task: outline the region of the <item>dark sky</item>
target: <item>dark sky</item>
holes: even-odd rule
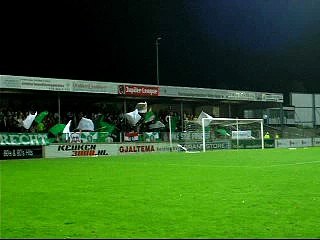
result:
[[[148,84],[156,84],[156,51],[155,42],[157,35],[162,37],[159,47],[159,68],[161,85],[187,86],[279,92],[320,92],[320,0],[314,0],[106,0],[102,1],[86,0],[47,1],[35,2],[29,1],[1,3],[1,39],[0,74],[6,74],[77,79]]]

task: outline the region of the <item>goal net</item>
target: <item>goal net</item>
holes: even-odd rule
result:
[[[233,149],[246,148],[264,148],[263,119],[250,119],[228,118],[201,118],[202,138],[202,142],[203,152],[211,148],[209,142],[214,142],[218,140],[223,140],[228,147]]]

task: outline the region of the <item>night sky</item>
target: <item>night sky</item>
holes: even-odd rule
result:
[[[199,87],[277,92],[283,93],[297,92],[320,93],[320,0],[126,0],[113,0],[95,1],[67,0],[63,1],[21,2],[1,3],[1,41],[0,74],[64,78],[131,83],[156,84],[156,37],[161,37],[159,48],[159,65],[160,85]]]

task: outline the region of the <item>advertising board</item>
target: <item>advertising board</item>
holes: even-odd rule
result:
[[[96,143],[75,143],[53,144],[44,147],[44,157],[48,158],[67,157],[85,157],[92,156],[96,157],[101,156],[111,156],[142,153],[154,153],[175,151],[181,151],[181,148],[178,147],[178,144],[173,144],[171,148],[169,143],[127,143],[114,143],[108,144]],[[223,149],[227,149],[231,148],[231,141],[227,140],[220,140],[222,141],[217,141],[206,143],[206,150]],[[188,149],[188,151],[202,151],[202,143],[198,143],[181,143],[181,147],[182,146]]]
[[[220,141],[207,142],[205,146],[206,146],[206,150],[211,150],[226,149],[230,149],[231,147],[231,141],[229,140],[218,140]],[[188,142],[190,143],[181,143],[181,146],[185,147],[188,151],[202,151],[203,149],[203,144],[199,142],[193,142],[195,143]]]
[[[48,137],[46,133],[42,134],[43,133],[0,133],[0,146],[10,146],[29,145],[45,145],[49,144]]]
[[[312,138],[299,138],[295,139],[276,139],[275,142],[275,147],[278,148],[287,148],[304,147],[308,147],[312,146]]]
[[[159,96],[159,91],[160,93],[159,87],[149,86],[128,85],[127,85],[119,85],[118,90],[118,94],[122,95],[133,96]]]
[[[42,146],[0,146],[0,160],[19,159],[38,158],[42,158]]]
[[[232,139],[252,139],[251,130],[246,130],[244,131],[232,131]]]
[[[313,144],[312,142],[313,146],[320,146],[320,138],[313,138]]]
[[[170,147],[169,143],[117,143],[112,144],[78,143],[65,143],[61,144],[52,144],[44,147],[44,157],[48,158],[65,157],[73,157],[96,156],[112,156],[128,154],[142,153],[165,152],[170,152]],[[176,146],[172,151],[177,151]]]

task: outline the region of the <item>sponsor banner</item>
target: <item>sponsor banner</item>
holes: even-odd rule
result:
[[[3,88],[24,89],[39,90],[60,91],[69,91],[71,90],[70,85],[70,80],[57,79],[53,78],[30,77],[24,76],[19,76],[4,75],[0,76],[0,87]]]
[[[128,154],[145,153],[161,152],[178,151],[177,145],[174,145],[171,150],[169,143],[133,143],[111,144],[94,144],[72,143],[64,143],[62,144],[52,144],[44,147],[44,157],[48,158],[67,157],[71,157],[106,156],[111,156]]]
[[[232,131],[232,139],[252,139],[251,132],[251,130],[248,130],[244,131]]]
[[[278,148],[287,148],[304,147],[308,147],[312,146],[312,138],[300,138],[296,139],[276,139],[275,142],[275,147]]]
[[[155,144],[149,144],[145,143],[147,144],[120,144],[118,149],[120,154],[127,153],[142,153],[146,152],[150,153],[153,152],[157,152],[158,150],[157,145]]]
[[[49,144],[47,133],[0,133],[0,146],[7,146],[32,145],[45,145]]]
[[[115,145],[111,144],[98,144],[90,143],[86,144],[82,143],[65,143],[61,144],[52,144],[44,147],[44,157],[48,158],[65,157],[74,157],[95,156],[100,156],[117,155],[117,148]]]
[[[220,141],[215,141],[208,143],[206,143],[206,150],[211,150],[226,149],[230,149],[231,147],[231,141],[229,140],[222,140]],[[181,143],[180,145],[184,147],[189,151],[202,151],[203,149],[203,145],[202,143],[198,143],[194,142],[196,143]],[[180,150],[181,152],[181,149]]]
[[[126,85],[110,82],[104,82],[79,80],[48,78],[22,76],[0,75],[0,88],[19,89],[41,90],[52,91],[83,92],[117,94],[135,96],[157,96],[191,98],[222,99],[220,100],[241,100],[252,101],[275,102],[283,102],[283,94],[277,93],[269,93],[245,91],[230,90],[186,87],[162,86],[161,87],[151,86]]]
[[[118,83],[92,81],[80,80],[62,79],[50,78],[32,77],[22,76],[0,75],[0,88],[24,89],[39,90],[56,91],[79,92],[103,93],[112,94],[118,94]]]
[[[118,94],[132,96],[159,96],[159,87],[146,86],[130,85],[119,85],[118,90]]]
[[[79,92],[85,92],[100,93],[113,94],[117,94],[118,90],[118,84],[116,83],[108,82],[88,81],[82,81],[72,80],[72,91]]]
[[[202,141],[203,135],[203,133],[201,132],[173,132],[172,135],[172,140],[175,141]],[[169,141],[169,133],[165,134],[164,133],[164,137],[163,135],[165,141]],[[210,134],[209,132],[205,132],[205,138],[208,140],[210,138]]]
[[[123,154],[140,153],[144,153],[163,152],[178,151],[178,149],[177,144],[173,144],[171,148],[169,143],[124,143],[122,144],[116,144],[118,147],[118,154],[122,155]]]
[[[283,94],[275,93],[261,93],[261,99],[262,101],[273,102],[283,102]]]
[[[313,146],[320,146],[320,138],[313,138]]]
[[[254,101],[273,102],[283,102],[283,94],[275,93],[266,93],[258,92],[244,91],[230,90],[214,89],[200,88],[182,87],[164,86],[160,86],[160,96],[175,97],[199,98],[215,99],[238,100]]]
[[[42,146],[0,146],[0,160],[19,159],[38,158],[42,158]]]

